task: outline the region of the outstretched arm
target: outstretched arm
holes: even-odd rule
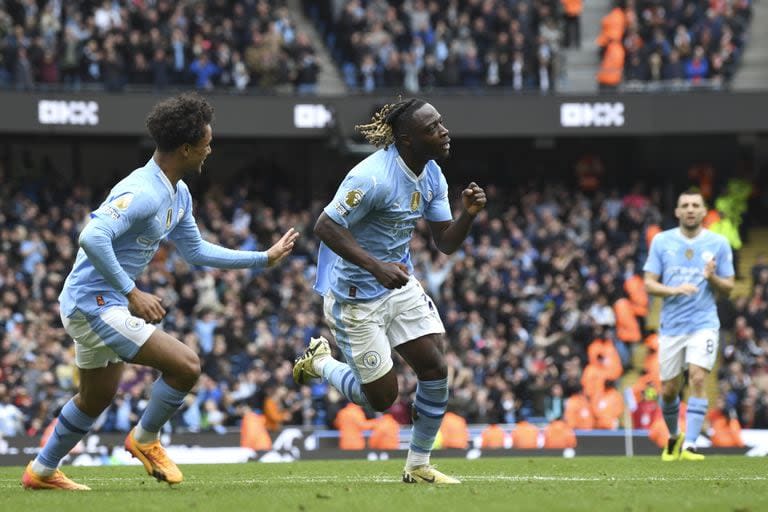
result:
[[[463,210],[457,219],[452,221],[438,222],[429,221],[429,225],[436,245],[440,251],[446,254],[452,254],[459,248],[468,235],[473,221],[477,214],[485,207],[487,200],[484,190],[473,181],[463,190],[462,195]]]
[[[185,260],[193,264],[222,268],[232,269],[273,266],[291,252],[299,235],[296,231],[292,228],[282,236],[280,240],[266,251],[245,251],[229,249],[203,240],[193,216],[190,214],[185,216],[169,236],[176,244]]]

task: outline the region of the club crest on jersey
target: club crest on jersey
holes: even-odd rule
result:
[[[373,351],[368,351],[370,352],[365,353],[363,357],[363,362],[366,367],[370,369],[374,369],[378,367],[381,363],[381,356],[377,352]]]
[[[125,325],[128,330],[135,332],[141,330],[145,323],[142,319],[134,317],[128,317],[125,321]]]
[[[348,207],[353,208],[360,204],[364,195],[363,191],[359,189],[355,189],[348,192],[345,199],[345,202]]]
[[[410,202],[410,211],[415,212],[419,207],[421,199],[421,194],[418,190],[412,193],[412,194]]]
[[[167,211],[166,217],[166,221],[165,225],[166,229],[169,229],[172,223],[173,208],[169,208]]]
[[[694,253],[693,249],[689,248],[687,248],[684,254],[687,259],[690,260],[693,258],[694,254]]]
[[[129,192],[130,193],[125,193],[119,196],[112,201],[112,205],[113,205],[120,210],[126,210],[129,206],[134,198],[134,194]]]

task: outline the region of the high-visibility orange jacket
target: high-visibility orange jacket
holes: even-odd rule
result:
[[[568,424],[561,420],[554,420],[545,427],[544,432],[544,448],[556,449],[575,448],[577,444],[576,436],[573,429]]]
[[[616,334],[619,339],[626,343],[633,343],[641,341],[642,335],[639,324],[637,320],[633,306],[629,299],[625,298],[620,298],[615,302],[613,307],[616,320]]]
[[[272,441],[268,431],[265,425],[265,417],[252,411],[248,411],[243,416],[241,428],[240,446],[259,451],[269,451],[272,447]]]
[[[587,397],[581,393],[573,395],[566,400],[565,411],[565,421],[571,428],[581,430],[590,430],[594,428],[594,417]]]
[[[512,438],[513,448],[518,449],[537,449],[538,445],[539,429],[532,424],[526,421],[522,421],[517,423],[512,433]]]
[[[597,74],[597,82],[602,85],[617,86],[622,82],[625,59],[625,49],[620,41],[612,41],[608,43],[599,71]]]
[[[567,16],[574,17],[580,16],[583,11],[583,0],[560,0],[563,6],[564,12]]]
[[[400,425],[391,414],[385,414],[375,420],[369,439],[369,448],[376,450],[395,450],[399,448],[400,440]]]
[[[339,432],[339,447],[343,450],[364,450],[366,445],[363,433],[373,427],[374,422],[367,419],[364,411],[360,406],[350,402],[338,412],[334,423]]]
[[[645,287],[643,276],[636,274],[625,281],[624,288],[630,300],[634,314],[638,317],[645,317],[648,313],[649,297]]]
[[[505,442],[507,435],[503,428],[496,424],[491,424],[484,429],[481,435],[481,446],[485,449],[493,449],[504,448]]]
[[[464,449],[468,447],[469,441],[469,432],[467,426],[466,420],[462,417],[452,412],[447,412],[444,417],[440,429],[443,448],[457,448]]]

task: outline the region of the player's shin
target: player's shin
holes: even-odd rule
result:
[[[686,420],[687,430],[683,447],[684,450],[690,446],[695,446],[695,442],[699,435],[707,412],[708,404],[708,399],[699,397],[690,397],[688,401],[688,405],[686,413]]]
[[[331,357],[328,357],[323,360],[323,364],[320,370],[323,377],[326,381],[342,393],[347,400],[364,407],[368,405],[368,401],[362,389],[360,380],[355,375],[349,365],[336,360]]]
[[[448,389],[447,378],[438,380],[428,381],[419,380],[413,407],[414,418],[411,442],[405,467],[409,469],[429,463],[429,455],[446,411],[448,402]]]
[[[664,419],[669,431],[670,436],[674,437],[678,435],[678,425],[680,402],[679,396],[673,402],[667,402],[662,395],[661,402],[661,406]]]
[[[155,441],[162,426],[169,420],[182,404],[187,392],[177,390],[166,383],[162,376],[153,385],[150,399],[137,427],[134,431],[134,438],[140,443],[145,444]]]
[[[64,405],[55,425],[54,431],[33,463],[32,469],[37,475],[45,477],[53,474],[60,462],[70,451],[87,433],[97,418],[93,418],[87,415],[75,405],[73,398]]]

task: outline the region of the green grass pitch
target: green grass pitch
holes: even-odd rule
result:
[[[706,461],[665,463],[650,457],[577,457],[572,459],[531,457],[482,458],[475,460],[435,458],[440,469],[463,480],[463,485],[448,486],[408,485],[400,482],[401,461],[335,461],[268,464],[182,465],[186,481],[173,488],[149,478],[140,466],[100,467],[64,467],[68,476],[93,488],[93,492],[79,493],[23,490],[19,482],[23,467],[0,467],[0,512],[48,511],[53,512],[126,511],[207,511],[287,511],[304,512],[327,511],[356,512],[389,511],[401,512],[435,510],[442,512],[485,511],[622,511],[697,511],[759,512],[768,510],[768,466],[765,459],[739,456],[709,456]]]

